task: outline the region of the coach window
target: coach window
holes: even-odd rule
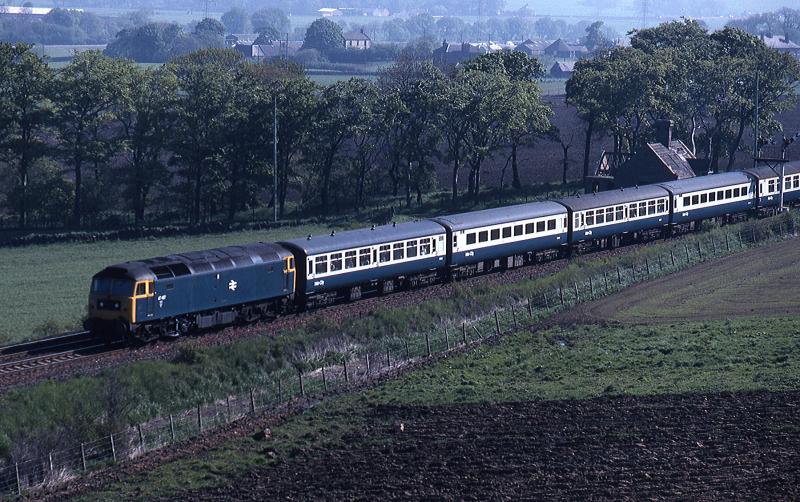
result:
[[[328,269],[327,256],[319,256],[321,257],[316,257],[315,262],[315,273],[320,274],[327,273]]]
[[[371,261],[371,251],[368,247],[363,249],[359,250],[359,266],[366,266],[370,265]]]
[[[535,232],[543,232],[545,229],[545,222],[543,221],[539,221],[535,223]]]
[[[510,227],[504,227],[502,230],[502,236],[503,238],[507,238],[511,237],[512,231],[512,227],[508,226]]]
[[[699,195],[693,195],[691,199],[691,201],[692,205],[696,205],[699,204]]]
[[[691,204],[691,200],[689,196],[684,196],[683,198],[682,205],[685,207],[689,206]]]
[[[588,211],[585,213],[586,217],[586,225],[589,226],[594,225],[594,211]]]
[[[616,209],[616,213],[615,218],[616,220],[620,220],[624,219],[624,206],[617,206]]]
[[[534,233],[534,227],[535,229],[534,223],[527,223],[525,226],[525,232],[526,234],[530,234]]]
[[[342,269],[342,253],[335,253],[330,255],[330,268],[331,272],[338,271]]]
[[[704,193],[700,195],[700,203],[707,203],[708,201],[708,197],[706,193]]]
[[[734,188],[733,191],[733,198],[738,198],[740,195],[740,189],[738,188]]]
[[[480,243],[488,241],[488,231],[484,230],[485,231],[480,231],[478,234],[478,239]]]
[[[597,224],[601,224],[605,223],[605,214],[603,209],[598,209],[597,211],[596,209],[595,219],[595,223]]]
[[[651,215],[656,213],[656,201],[654,200],[650,200],[652,201],[648,201],[648,215]]]
[[[793,188],[797,188],[800,187],[800,177],[795,176],[793,182]]]
[[[772,192],[776,191],[777,180],[773,179],[772,179],[768,181],[768,192]]]
[[[428,255],[431,254],[431,246],[430,239],[426,238],[420,240],[420,256]]]
[[[354,250],[352,251],[345,251],[345,258],[344,263],[346,269],[355,268],[356,266],[356,256],[357,252]]]
[[[725,199],[730,199],[732,196],[732,190],[730,189],[726,189],[725,192]]]
[[[523,225],[518,225],[514,226],[514,236],[518,236],[523,235]]]
[[[556,219],[552,219],[547,221],[547,226],[548,230],[554,230],[556,227]]]
[[[615,220],[614,213],[614,209],[615,208],[611,207],[606,209],[606,220],[607,222],[611,222]]]
[[[636,218],[637,216],[637,204],[634,203],[629,205],[629,218]]]
[[[710,192],[709,195],[709,202],[715,202],[716,200],[716,192]]]
[[[476,234],[474,233],[468,233],[467,236],[466,241],[467,245],[475,244],[476,240]]]
[[[390,245],[381,245],[379,248],[379,262],[382,263],[388,262],[391,258]]]
[[[417,240],[407,241],[406,254],[408,258],[411,258],[415,257],[418,255]]]
[[[498,240],[500,237],[500,229],[492,229],[491,232],[491,240]]]
[[[401,260],[404,258],[405,250],[404,243],[395,243],[393,246],[393,259],[396,260]]]
[[[664,199],[659,199],[657,202],[657,212],[660,213],[666,212],[666,200]]]

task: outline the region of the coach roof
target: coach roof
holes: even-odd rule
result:
[[[547,201],[529,203],[458,214],[440,216],[432,219],[455,231],[502,224],[535,218],[566,214],[565,208],[553,202]]]
[[[743,170],[745,172],[752,175],[758,179],[766,179],[779,177],[781,172],[781,167],[778,165],[773,168],[769,166],[760,166]],[[794,162],[789,162],[784,165],[785,175],[791,175],[800,173],[800,161],[796,161]]]
[[[569,208],[573,211],[580,211],[597,208],[646,200],[663,197],[669,197],[669,193],[664,189],[656,185],[644,185],[646,186],[624,188],[601,192],[581,195],[559,199],[558,202]]]
[[[729,172],[725,173],[702,176],[688,179],[678,180],[666,183],[661,183],[658,185],[667,189],[674,194],[681,194],[685,193],[725,187],[738,184],[748,183],[752,182],[752,178],[743,172]]]
[[[311,235],[305,238],[300,238],[279,242],[279,244],[298,248],[308,255],[315,255],[340,250],[370,246],[384,243],[435,235],[444,234],[445,230],[441,225],[429,220],[392,224],[363,229],[335,232],[323,235]]]

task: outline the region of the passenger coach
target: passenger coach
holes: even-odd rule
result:
[[[670,192],[672,200],[672,218],[670,222],[673,225],[687,224],[705,219],[724,217],[736,213],[744,213],[754,208],[755,196],[755,180],[743,172],[732,172],[679,180],[658,185]]]
[[[449,215],[433,219],[447,229],[447,239],[451,244],[451,250],[448,262],[453,277],[467,276],[499,268],[512,268],[534,261],[537,252],[545,250],[556,250],[567,245],[567,212],[564,207],[553,202],[536,202],[473,212]]]
[[[606,239],[612,238],[612,246],[619,245],[626,236],[635,237],[642,232],[648,230],[660,233],[669,224],[669,191],[655,185],[644,186],[576,196],[561,199],[557,201],[569,210],[571,224],[570,245],[599,239],[601,247],[607,243]]]
[[[756,179],[756,200],[758,208],[774,208],[778,206],[780,202],[780,184],[779,179],[781,168],[774,168],[767,166],[760,166],[755,168],[747,169],[744,171]],[[787,163],[784,167],[784,204],[793,204],[800,200],[800,162]]]
[[[304,239],[295,239],[278,243],[294,253],[297,258],[298,276],[298,294],[303,294],[307,306],[333,303],[338,299],[356,300],[369,293],[389,293],[402,286],[414,287],[434,282],[438,277],[437,269],[444,268],[446,255],[445,229],[435,222],[424,220],[341,232],[333,232],[329,235],[315,236],[310,235]]]

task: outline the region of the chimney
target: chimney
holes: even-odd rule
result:
[[[666,119],[662,119],[656,121],[654,125],[656,134],[656,140],[663,145],[669,149],[672,139],[672,131],[673,121]]]

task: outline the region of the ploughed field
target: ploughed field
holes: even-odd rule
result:
[[[793,239],[780,243],[729,256],[629,288],[619,293],[588,304],[574,311],[570,317],[577,322],[596,321],[617,321],[625,323],[651,323],[757,317],[800,316],[800,240]]]
[[[800,392],[672,395],[649,397],[606,397],[584,400],[432,406],[378,406],[362,429],[343,438],[345,445],[336,449],[311,449],[275,466],[254,471],[227,486],[189,494],[189,498],[262,500],[268,496],[295,499],[454,499],[483,500],[501,498],[566,499],[670,499],[719,500],[788,499],[800,496]]]

